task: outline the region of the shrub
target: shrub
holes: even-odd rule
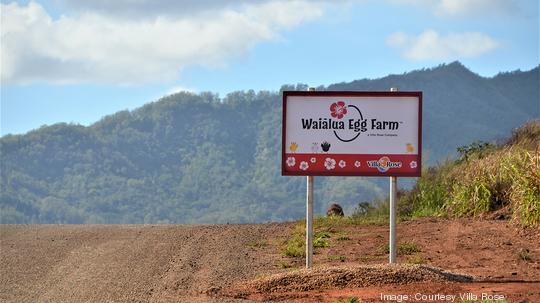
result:
[[[412,264],[422,264],[426,263],[425,260],[422,255],[418,254],[417,254],[408,258],[407,263]]]
[[[459,217],[464,216],[478,216],[506,207],[515,221],[526,227],[538,226],[540,222],[540,122],[533,121],[514,131],[512,137],[503,145],[497,147],[492,144],[476,142],[468,146],[459,148],[461,158],[455,161],[447,161],[441,165],[426,170],[411,191],[407,192],[400,200],[406,215],[414,216],[440,216],[447,215]]]

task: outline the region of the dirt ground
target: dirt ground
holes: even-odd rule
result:
[[[381,300],[381,295],[420,295],[438,294],[457,295],[471,293],[480,299],[482,294],[502,295],[511,302],[540,302],[540,229],[524,230],[505,221],[422,219],[398,223],[398,244],[406,243],[415,248],[413,252],[404,252],[398,256],[399,263],[420,263],[474,276],[476,282],[466,283],[431,282],[400,285],[378,285],[354,288],[331,288],[305,292],[261,293],[254,292],[242,297],[231,295],[239,284],[258,277],[295,270],[303,266],[302,260],[284,256],[280,251],[282,241],[286,238],[294,224],[290,223],[246,225],[0,225],[0,302],[242,302],[261,301],[284,302],[337,302],[342,298],[356,297],[365,302],[397,302],[389,300]],[[357,226],[335,227],[329,239],[329,247],[316,250],[314,263],[316,267],[386,263],[387,259],[384,247],[388,237],[388,226]],[[448,302],[425,299],[416,302]]]

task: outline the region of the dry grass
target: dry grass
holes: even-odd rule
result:
[[[412,191],[404,197],[402,202],[410,206],[412,216],[434,215],[467,216],[481,216],[489,212],[501,209],[507,209],[514,221],[525,227],[531,227],[538,226],[540,222],[540,121],[531,121],[513,132],[513,136],[503,145],[498,147],[491,145],[474,145],[478,150],[471,148],[465,148],[467,155],[460,160],[447,162],[437,168],[428,169]]]

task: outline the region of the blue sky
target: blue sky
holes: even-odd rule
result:
[[[51,0],[47,1],[2,1],[1,83],[0,134],[20,134],[47,124],[70,122],[88,125],[119,110],[135,108],[178,90],[211,91],[223,95],[236,90],[278,90],[282,84],[306,83],[312,86],[324,85],[363,78],[375,78],[458,60],[473,71],[484,76],[492,76],[501,71],[528,70],[539,65],[539,6],[537,0],[380,0],[318,1],[172,0],[119,0],[115,1]]]

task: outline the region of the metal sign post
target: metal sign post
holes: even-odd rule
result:
[[[389,177],[390,181],[390,216],[389,247],[389,264],[396,263],[396,223],[396,203],[397,197],[396,193],[397,177],[391,176],[393,177]]]
[[[397,177],[392,176],[388,178],[390,181],[389,206],[390,210],[389,235],[389,263],[391,264],[396,263],[397,252],[396,243],[396,204],[397,196]],[[390,91],[392,92],[396,92],[399,90],[396,88],[391,88]]]
[[[313,263],[313,194],[314,176],[307,176],[306,206],[306,268],[311,268]]]
[[[314,176],[306,176],[307,183],[306,194],[306,268],[311,268],[313,263],[313,198],[314,192],[313,188],[314,182]],[[309,88],[308,91],[315,91],[315,88]]]

